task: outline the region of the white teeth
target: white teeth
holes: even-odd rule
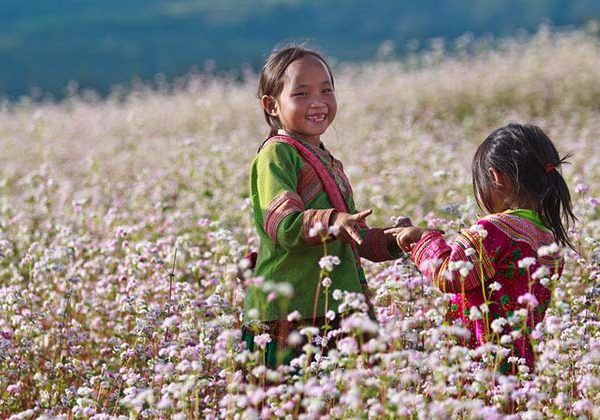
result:
[[[320,115],[316,115],[308,116],[307,119],[314,122],[321,122],[325,120],[326,116],[325,114],[318,114]]]

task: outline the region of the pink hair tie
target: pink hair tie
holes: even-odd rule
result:
[[[546,173],[548,173],[554,170],[555,170],[555,165],[551,163],[547,163],[544,167],[545,174]]]

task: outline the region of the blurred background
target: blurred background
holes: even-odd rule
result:
[[[452,50],[466,38],[490,38],[493,42],[504,37],[517,37],[536,32],[542,24],[559,30],[589,26],[600,18],[600,0],[455,0],[451,1],[429,0],[221,0],[217,1],[201,0],[2,0],[0,4],[0,96],[12,101],[27,96],[37,99],[60,99],[75,92],[90,89],[104,96],[117,86],[127,89],[139,82],[155,84],[169,83],[189,73],[226,73],[233,78],[242,76],[245,68],[256,71],[271,49],[282,41],[306,41],[322,50],[334,63],[393,59],[444,43],[444,48]]]

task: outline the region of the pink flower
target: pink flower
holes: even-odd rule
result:
[[[539,303],[537,299],[533,294],[529,293],[525,293],[525,294],[518,297],[518,303],[524,305],[529,306],[527,307],[533,308],[538,307]]]
[[[17,383],[18,384],[14,384],[8,385],[8,387],[6,389],[7,392],[11,394],[16,395],[20,394],[21,390],[21,385]]]
[[[354,338],[352,337],[346,337],[338,341],[337,346],[340,352],[345,355],[358,354],[359,348],[358,349],[358,344]]]
[[[583,194],[589,191],[590,186],[588,184],[582,183],[578,183],[575,187],[575,191],[578,193]]]
[[[267,344],[271,342],[271,336],[267,333],[263,334],[261,334],[254,337],[254,342],[259,348],[263,349],[265,348]]]

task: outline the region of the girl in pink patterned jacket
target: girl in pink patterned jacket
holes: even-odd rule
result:
[[[474,156],[472,166],[474,192],[479,206],[490,214],[471,227],[461,232],[452,244],[447,243],[440,232],[412,226],[387,230],[396,234],[399,246],[406,251],[419,270],[441,290],[453,294],[449,314],[450,319],[459,320],[472,332],[468,343],[472,348],[489,341],[511,347],[512,355],[522,359],[504,358],[500,367],[501,372],[515,371],[517,361],[533,369],[535,359],[531,343],[531,332],[543,318],[551,297],[548,285],[560,276],[563,264],[559,246],[571,246],[567,234],[568,225],[576,220],[572,210],[569,190],[558,168],[568,156],[561,158],[552,142],[538,126],[512,123],[491,133],[479,147]]]

